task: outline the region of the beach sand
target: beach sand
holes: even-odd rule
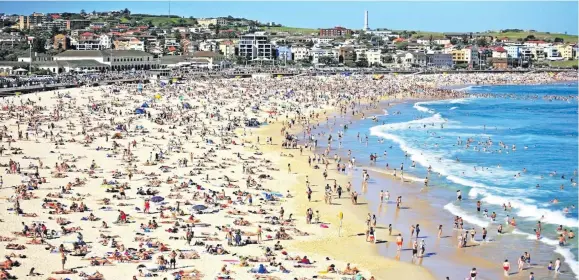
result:
[[[357,88],[360,82],[343,77],[321,79],[302,77],[286,79],[188,81],[184,84],[171,86],[146,85],[142,93],[137,92],[136,85],[127,85],[71,89],[4,98],[1,103],[2,134],[0,163],[5,166],[0,194],[0,223],[1,246],[19,266],[6,265],[8,273],[22,279],[146,279],[174,279],[173,272],[183,272],[183,279],[312,279],[341,279],[346,276],[326,272],[330,264],[342,272],[350,262],[351,268],[357,267],[366,279],[435,279],[424,267],[382,257],[379,250],[383,246],[396,246],[383,225],[378,225],[376,233],[377,245],[365,240],[365,215],[371,211],[361,194],[357,205],[353,205],[346,190],[342,199],[334,199],[331,205],[324,203],[324,186],[335,182],[343,187],[350,181],[360,180],[351,174],[339,174],[328,168],[328,179],[324,180],[321,169],[311,169],[307,161],[310,151],[297,149],[281,149],[283,121],[294,119],[298,110],[301,117],[290,131],[297,134],[306,127],[297,124],[321,122],[335,107],[376,102],[388,88],[391,97],[413,85],[400,79],[431,84],[430,78],[412,78],[393,77],[391,81],[376,81],[368,92]],[[260,224],[263,242],[242,246],[228,245],[228,233],[256,243]],[[322,224],[306,224],[305,215],[307,207],[319,211]],[[244,128],[244,120],[252,118],[270,123],[261,128]],[[289,98],[266,89],[287,90],[292,87],[299,88],[297,97]],[[157,271],[167,265],[174,249],[177,269]],[[306,175],[313,190],[312,202],[308,202],[306,195]],[[262,263],[270,273],[257,274],[249,271]],[[437,98],[456,97],[458,93],[436,91]],[[67,257],[63,271],[76,270],[66,275],[53,273],[62,270],[62,255]],[[91,266],[91,257],[107,261],[106,265]],[[426,91],[402,98],[430,97],[431,92]],[[36,232],[33,224],[46,225],[47,233]],[[307,255],[314,265],[304,265],[297,262]],[[191,246],[185,238],[188,230],[194,231]],[[341,237],[338,233],[340,211],[343,215]],[[147,199],[151,206],[148,214],[143,211]],[[273,144],[265,144],[265,137],[273,137]],[[147,114],[136,114],[135,108],[141,108]],[[277,240],[284,249],[274,250]],[[27,276],[33,267],[38,275]],[[14,210],[18,207],[24,213],[18,216]],[[393,234],[407,230],[395,227]],[[290,273],[281,272],[280,262]],[[338,95],[349,93],[351,100]],[[354,115],[361,117],[361,108]]]

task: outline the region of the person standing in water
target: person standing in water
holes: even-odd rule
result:
[[[506,258],[503,264],[504,275],[505,277],[509,277],[510,265],[510,264]]]

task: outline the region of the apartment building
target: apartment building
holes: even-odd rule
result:
[[[567,60],[572,59],[573,59],[573,45],[558,45],[556,48],[557,50],[560,54],[562,58]]]
[[[231,57],[235,55],[235,44],[232,42],[234,41],[227,40],[229,41],[224,41],[219,44],[219,51],[226,57]]]
[[[19,16],[18,26],[20,30],[30,29],[34,29],[39,26],[40,26],[49,19],[48,17],[41,13],[34,13],[28,16]]]
[[[320,29],[319,36],[322,37],[343,37],[348,36],[352,34],[352,30],[343,27],[337,26],[337,27],[326,29]]]
[[[269,43],[267,35],[246,34],[241,36],[238,44],[239,56],[244,57],[249,60],[263,59],[270,60],[274,58],[273,51],[273,44]]]
[[[315,47],[310,50],[310,54],[312,58],[312,63],[317,64],[315,63],[320,63],[320,59],[323,57],[328,57],[332,59],[334,61],[338,61],[338,53],[335,49],[325,48]]]
[[[468,64],[472,64],[478,60],[478,51],[475,52],[473,49],[469,48],[464,48],[466,49],[454,50],[451,52],[453,64],[461,64],[465,63]]]
[[[293,60],[297,61],[307,59],[309,59],[310,54],[309,52],[309,48],[302,46],[292,46],[291,50],[293,58]]]
[[[453,63],[452,55],[451,54],[439,53],[433,53],[431,54],[427,54],[427,66],[435,67],[440,68],[448,68],[452,67]]]
[[[366,52],[366,58],[369,66],[378,65],[382,65],[382,54],[381,50],[377,49],[372,49],[367,51]]]
[[[89,20],[67,20],[66,23],[66,29],[69,30],[77,30],[84,29],[90,26],[91,25],[91,21]]]

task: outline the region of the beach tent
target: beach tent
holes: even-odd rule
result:
[[[352,73],[350,72],[343,72],[342,75],[348,77],[349,75],[350,77]]]
[[[141,106],[141,108],[149,108],[149,106],[145,101]]]
[[[376,74],[374,75],[373,76],[373,80],[380,80],[384,78],[384,75],[380,75]]]
[[[145,114],[145,110],[141,108],[137,108],[136,110],[135,108],[135,114]]]
[[[192,109],[192,106],[188,103],[183,103],[183,108],[188,109]]]
[[[151,199],[151,201],[155,203],[161,202],[165,199],[163,197],[159,196],[153,196]]]
[[[161,99],[161,95],[159,94],[157,94],[153,97],[156,99]]]

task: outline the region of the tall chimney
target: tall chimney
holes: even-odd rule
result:
[[[368,31],[369,30],[368,19],[368,12],[366,9],[365,13],[364,22],[364,31]]]

